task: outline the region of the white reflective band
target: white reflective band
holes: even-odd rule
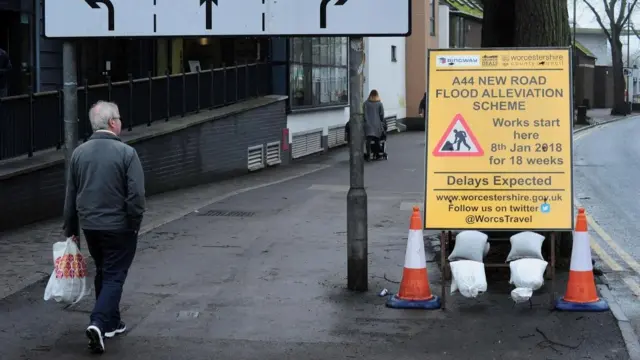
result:
[[[404,267],[411,269],[422,269],[426,268],[426,259],[424,247],[424,242],[422,230],[409,230],[408,242],[405,257],[405,263]]]
[[[589,237],[587,232],[574,232],[573,243],[570,266],[571,271],[593,271],[591,254],[590,247],[590,242]]]

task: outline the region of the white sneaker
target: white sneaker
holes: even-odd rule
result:
[[[94,353],[104,353],[105,349],[103,337],[102,332],[97,326],[92,324],[93,325],[88,326],[86,330],[86,336],[89,338],[90,342],[89,346],[90,350]]]
[[[105,332],[104,336],[107,338],[111,338],[115,337],[115,336],[123,333],[127,330],[126,325],[125,323],[121,321],[118,326],[115,330],[109,332]]]

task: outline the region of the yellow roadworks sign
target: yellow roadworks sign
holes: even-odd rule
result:
[[[525,49],[454,49],[429,51],[428,70],[428,105],[425,180],[425,229],[569,230],[573,228],[572,165],[572,118],[571,55],[569,49],[529,48]]]

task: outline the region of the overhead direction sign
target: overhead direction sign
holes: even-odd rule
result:
[[[406,36],[411,34],[410,7],[411,0],[197,0],[44,0],[45,36],[53,38],[96,37],[150,37],[225,36]]]
[[[424,224],[426,229],[543,230],[571,230],[573,226],[572,155],[571,59],[569,49],[467,49],[435,50],[429,51],[428,72],[428,119]]]
[[[481,156],[485,153],[480,144],[461,114],[457,114],[453,119],[440,140],[437,144],[433,151],[433,156],[437,157],[442,156]]]

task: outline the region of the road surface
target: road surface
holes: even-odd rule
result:
[[[577,134],[574,138],[574,191],[576,205],[585,207],[588,216],[593,253],[599,257],[605,280],[638,334],[640,329],[640,263],[640,167],[640,117],[633,117],[628,119],[596,127]]]
[[[123,320],[130,326],[127,335],[107,341],[103,359],[136,360],[192,360],[196,359],[287,360],[365,359],[370,360],[457,360],[472,357],[477,360],[512,359],[628,359],[620,333],[611,313],[583,314],[548,312],[546,294],[534,297],[534,306],[514,306],[507,293],[490,284],[490,292],[472,301],[459,295],[448,297],[447,311],[406,311],[385,308],[385,298],[376,296],[384,287],[396,293],[403,269],[411,208],[421,203],[424,186],[424,133],[408,133],[389,137],[389,160],[367,163],[365,184],[368,192],[369,266],[370,291],[362,294],[346,291],[346,198],[349,177],[347,152],[340,149],[330,167],[302,177],[230,196],[151,231],[140,238],[139,249],[127,282],[122,303]],[[0,301],[0,360],[77,360],[90,358],[84,333],[93,301],[90,296],[70,311],[42,300],[45,281],[41,281]],[[434,253],[426,254],[432,291],[439,295],[440,275],[433,260]],[[507,289],[506,279],[501,288]]]

